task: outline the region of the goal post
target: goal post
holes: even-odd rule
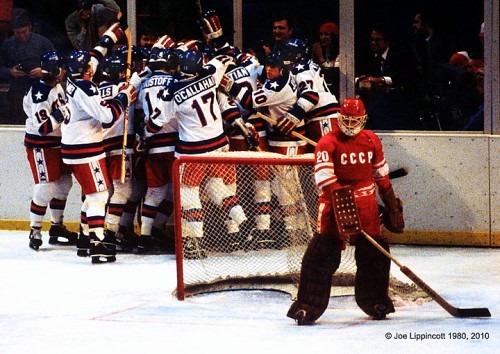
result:
[[[318,204],[318,191],[314,179],[314,155],[310,154],[290,157],[273,152],[240,152],[210,153],[192,156],[182,156],[174,161],[172,172],[172,185],[174,197],[174,230],[175,234],[177,285],[174,295],[180,300],[195,294],[227,290],[273,290],[289,293],[293,298],[297,294],[302,257],[315,229]],[[332,280],[332,295],[353,295],[355,271],[354,247],[348,245],[342,254],[342,261]],[[391,280],[399,288],[398,293],[414,290]]]

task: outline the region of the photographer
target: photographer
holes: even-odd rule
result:
[[[114,0],[79,0],[77,10],[70,14],[65,21],[66,33],[71,43],[75,49],[85,50],[89,50],[93,48],[97,41],[111,24],[117,21],[117,16],[121,9]]]
[[[32,32],[32,27],[30,19],[26,10],[19,8],[14,8],[11,14],[11,18],[9,24],[13,32],[13,36],[5,40],[0,48],[0,79],[4,79],[9,80],[8,103],[9,101],[10,112],[7,112],[5,121],[0,122],[4,124],[9,124],[24,125],[27,117],[23,109],[23,98],[33,83],[42,77],[42,71],[40,67],[40,59],[44,53],[56,50],[50,40],[38,34]]]

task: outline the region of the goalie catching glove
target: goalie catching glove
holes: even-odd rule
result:
[[[289,135],[295,128],[300,122],[300,120],[292,114],[287,112],[284,116],[278,119],[276,123],[276,129],[281,133],[285,135]]]
[[[222,27],[218,16],[215,10],[207,10],[203,16],[202,23],[202,31],[206,34],[207,38],[212,40],[221,37],[223,33]]]
[[[403,204],[401,200],[397,197],[395,195],[393,188],[391,187],[382,197],[385,206],[383,212],[382,219],[384,226],[390,231],[396,233],[403,233],[405,225],[404,223],[403,208]]]

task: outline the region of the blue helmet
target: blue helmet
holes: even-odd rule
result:
[[[176,69],[178,62],[178,56],[175,49],[169,48],[165,48],[153,47],[150,54],[148,63],[153,70],[160,69],[169,70]]]
[[[61,72],[61,70],[64,64],[64,57],[59,54],[55,51],[50,51],[42,55],[40,66],[43,74],[48,74],[51,76],[58,76]]]
[[[72,78],[78,78],[82,76],[87,70],[91,59],[91,56],[89,52],[85,50],[73,50],[69,55],[66,60],[67,68]]]
[[[106,58],[103,66],[102,75],[108,78],[113,81],[118,80],[120,76],[120,74],[125,72],[126,68],[126,62],[123,56],[115,55]]]
[[[309,49],[306,41],[297,38],[293,38],[288,40],[284,47],[283,52],[285,61],[289,61],[291,63],[296,63],[300,61],[308,58],[309,53]]]
[[[278,51],[273,51],[266,57],[265,61],[265,65],[268,66],[277,67],[281,69],[285,68],[285,64],[283,58],[282,52]]]
[[[191,76],[199,73],[203,65],[203,55],[201,51],[197,50],[188,50],[179,54],[179,69],[181,73]]]

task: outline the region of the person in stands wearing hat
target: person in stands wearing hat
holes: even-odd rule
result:
[[[338,67],[338,62],[337,57],[339,53],[339,40],[338,35],[339,33],[337,24],[333,22],[327,22],[322,24],[319,28],[319,40],[313,44],[311,48],[313,61],[315,62],[323,68]]]
[[[23,98],[33,83],[42,77],[42,70],[40,66],[40,60],[43,54],[55,50],[54,46],[48,38],[33,32],[30,18],[26,10],[21,8],[14,8],[11,14],[11,18],[9,24],[14,34],[3,42],[0,48],[0,79],[9,80],[8,102],[10,103],[10,111],[6,116],[6,121],[0,123],[9,124],[24,125],[26,121],[27,117],[23,109]]]
[[[451,56],[449,60],[449,64],[450,64],[466,71],[471,71],[472,69],[472,61],[467,51],[460,51],[455,53]]]

